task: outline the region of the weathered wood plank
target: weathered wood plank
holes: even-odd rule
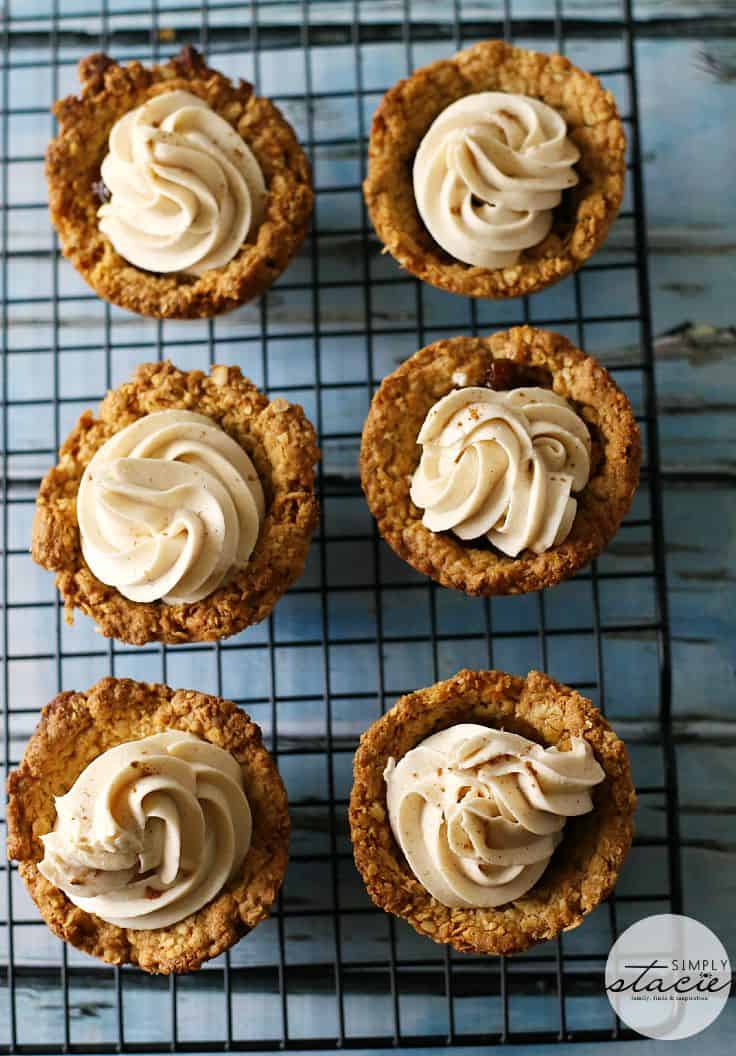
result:
[[[727,0],[635,0],[634,18],[659,22],[733,16],[733,7]],[[457,5],[447,0],[431,3],[426,0],[411,0],[408,5],[401,0],[371,0],[369,6],[364,0],[359,6],[364,19],[369,8],[370,18],[365,22],[375,24],[402,20],[408,11],[413,21],[455,21]],[[621,0],[600,0],[594,6],[584,0],[565,0],[564,9],[565,19],[608,20],[622,18]],[[348,0],[313,0],[309,5],[310,21],[319,24],[343,24],[352,22],[356,5]],[[170,28],[197,24],[201,16],[198,3],[180,3],[173,5],[159,4],[159,21],[164,41],[170,40]],[[503,0],[465,0],[461,5],[462,17],[469,21],[501,21],[504,16]],[[554,6],[551,0],[514,0],[512,10],[515,21],[554,18]],[[290,4],[262,4],[258,17],[260,23],[293,25],[300,4],[295,0]],[[69,11],[61,10],[63,23],[89,28],[90,16],[100,16],[100,7],[92,0],[76,0]],[[127,0],[121,7],[125,14],[112,13],[115,24],[140,28],[140,13],[148,15],[151,9],[150,0]],[[22,9],[13,10],[14,21],[32,26],[34,20],[50,18],[48,0],[25,0]],[[247,24],[248,19],[238,12],[238,4],[218,4],[209,19],[211,26],[230,26],[239,19]]]
[[[657,340],[658,384],[664,470],[674,473],[694,471],[729,474],[734,472],[733,451],[729,442],[731,417],[736,403],[728,388],[736,349],[732,327],[689,326]],[[333,311],[328,294],[322,316],[326,331],[323,349],[327,369],[322,404],[324,430],[331,438],[324,443],[325,467],[329,476],[355,478],[359,438],[371,391],[366,379],[365,340],[352,332],[363,326],[362,293],[357,288],[333,290],[335,320],[327,323]],[[19,483],[39,479],[52,463],[56,437],[51,401],[53,377],[44,372],[51,353],[38,355],[31,351],[12,353],[11,399],[21,402],[9,410],[14,452],[9,461],[10,480]],[[74,373],[63,375],[66,400],[61,411],[59,435],[63,436],[83,409],[93,403],[104,393],[104,363],[99,354],[99,322],[89,318],[82,327],[75,321],[73,341],[84,341],[87,351],[61,352],[62,364]],[[640,414],[644,409],[643,374],[631,368],[642,362],[637,323],[591,323],[585,326],[584,345],[612,369]],[[268,299],[276,304],[269,315],[277,337],[268,342],[271,377],[287,377],[294,357],[311,357],[311,337],[289,339],[289,328],[311,328],[311,315],[305,304],[302,315],[290,296],[275,293]],[[390,321],[382,316],[374,345],[377,372],[389,372],[417,346],[414,297],[392,308]],[[250,308],[218,327],[218,333],[238,335],[219,346],[222,361],[237,362],[258,383],[261,370],[261,341],[256,309]],[[132,333],[121,337],[116,327],[116,341],[126,341],[115,380],[123,380],[138,361],[156,357],[156,341],[146,326],[123,323]],[[429,294],[425,299],[426,340],[468,329],[442,300]],[[569,290],[561,285],[554,310],[551,290],[533,317],[577,339],[576,328],[566,321]],[[183,345],[166,345],[167,353],[182,367],[207,367],[206,343],[195,335]],[[314,391],[305,371],[302,388],[298,362],[287,393],[313,415],[317,412]],[[27,326],[14,322],[14,341],[31,348],[34,333],[43,331],[43,306],[36,307],[37,323],[32,322],[33,307],[27,307]],[[608,291],[612,304],[626,304],[626,290],[613,281]],[[582,286],[596,297],[605,297],[604,283],[589,283],[584,275]],[[660,316],[678,320],[676,300],[661,309]],[[490,325],[481,324],[481,332],[522,321],[513,318]],[[331,356],[340,361],[340,374],[330,375]],[[147,343],[136,338],[142,330],[148,331]],[[387,289],[393,299],[401,287]],[[340,336],[329,337],[330,327]],[[61,327],[62,341],[69,341]]]
[[[716,929],[728,946],[734,945],[734,639],[733,363],[733,200],[723,193],[723,172],[733,170],[733,143],[722,135],[730,112],[729,54],[695,39],[639,44],[661,423],[666,474],[665,513],[673,637],[674,729],[679,763],[686,909]],[[337,543],[332,536],[371,533],[371,521],[359,497],[339,496],[341,477],[355,482],[356,441],[333,439],[326,444],[329,585],[356,589],[330,595],[329,632],[366,636],[366,645],[330,649],[336,789],[343,800],[349,791],[351,750],[361,730],[378,712],[374,604],[369,542]],[[276,611],[278,734],[284,775],[295,805],[293,854],[327,854],[331,842],[325,796],[325,715],[321,669],[321,612],[317,595],[292,593]],[[292,862],[284,894],[288,1000],[289,1024],[295,1036],[335,1035],[337,1024],[332,964],[331,878],[327,862]],[[630,744],[636,780],[649,786],[664,781],[656,711],[657,659],[653,634],[604,635],[605,702],[614,724]],[[323,380],[356,382],[355,391],[324,393],[322,407],[325,432],[359,432],[368,398],[365,342],[339,332],[364,327],[363,290],[332,285],[321,296]],[[61,339],[62,433],[106,384],[99,342],[105,311],[64,262],[59,272],[63,301]],[[355,190],[319,195],[318,225],[334,233],[319,239],[321,281],[360,280],[359,150],[351,142],[315,150],[317,180],[323,189],[350,182]],[[381,575],[398,587],[382,598],[388,698],[433,678],[432,655],[425,642],[402,646],[402,635],[428,635],[430,616],[426,583],[382,550]],[[305,252],[267,300],[269,369],[272,385],[304,385],[294,396],[315,413],[311,294],[287,286],[310,281],[311,261]],[[233,950],[233,1027],[237,1038],[280,1038],[283,1026],[277,992],[278,928],[272,920]],[[11,754],[17,759],[41,706],[57,689],[55,661],[21,659],[47,641],[52,608],[14,608],[10,617]],[[17,962],[33,969],[17,981],[21,1041],[58,1045],[63,1037],[60,975],[38,973],[39,963],[61,966],[61,945],[38,923],[15,928]],[[442,951],[398,925],[402,1029],[440,1035],[449,1027],[441,987]],[[51,354],[35,351],[53,341],[48,303],[10,307],[10,399],[49,399]],[[601,957],[611,943],[607,912],[603,908],[563,940],[566,952],[598,959],[571,963],[568,1025],[580,1029],[608,1022],[609,1008],[599,994]],[[116,1039],[113,975],[70,950],[72,1041],[104,1044]],[[375,286],[371,319],[376,374],[384,374],[415,349],[417,323],[411,286]],[[385,961],[390,945],[386,916],[359,912],[368,903],[348,856],[339,863],[339,899],[344,909],[340,947],[346,962]],[[11,245],[36,255],[14,260],[8,279],[11,298],[50,291],[49,228],[44,209],[9,212]],[[436,594],[439,634],[468,630],[467,641],[441,640],[438,674],[488,662],[481,603],[443,591]],[[540,663],[536,600],[522,598],[493,601],[494,662],[515,671]],[[253,648],[237,656],[224,652],[224,693],[240,698],[271,737],[266,630],[261,626],[242,636]],[[557,1015],[550,947],[541,947],[534,963],[512,968],[512,1028],[551,1028]],[[123,992],[126,1036],[134,1042],[169,1041],[171,1010],[168,984],[125,971]],[[221,962],[178,987],[180,1038],[226,1037]],[[360,968],[346,977],[345,1009],[348,1035],[392,1030],[388,975]],[[470,963],[455,1005],[458,1030],[498,1029],[502,1019],[496,965]],[[109,670],[107,648],[86,619],[62,632],[64,686],[84,686]],[[257,305],[215,323],[219,348],[261,382],[260,309]],[[156,324],[112,311],[113,384],[156,351]],[[603,622],[655,618],[650,577],[600,583]],[[636,311],[630,271],[583,274],[585,312]],[[637,325],[592,323],[585,327],[585,345],[610,365],[630,366],[640,355]],[[589,636],[550,636],[549,665],[553,675],[585,685],[596,679]],[[544,594],[549,628],[591,625],[591,583],[584,578]],[[624,528],[599,563],[601,572],[651,572],[650,534],[647,528]],[[667,886],[663,848],[639,847],[628,864],[618,893],[657,893]],[[53,580],[20,555],[9,559],[9,601],[52,604]],[[44,403],[10,413],[14,449],[55,446],[53,419]],[[465,333],[471,322],[466,304],[427,290],[423,294],[427,340],[447,327]],[[172,683],[218,688],[212,654],[174,649],[167,660]],[[163,335],[181,366],[204,366],[206,329],[200,324],[164,324]],[[645,1],[636,8],[661,33],[663,19],[732,13],[732,4]],[[377,93],[405,71],[403,47],[366,48],[366,83]],[[264,63],[264,90],[302,91],[304,70],[296,51]],[[11,203],[44,201],[41,167],[37,162],[11,164]],[[357,135],[356,111],[324,100],[314,114],[318,136]],[[574,284],[566,283],[530,301],[536,322],[574,315]],[[14,154],[42,154],[50,120],[41,114],[14,123]],[[30,498],[51,455],[12,457],[13,496]],[[574,57],[584,65],[616,65],[622,54],[613,40],[574,40]],[[159,679],[160,656],[124,649],[116,658],[116,673]],[[664,800],[643,795],[638,816],[640,841],[664,835]],[[633,229],[621,220],[596,262],[630,261]],[[520,304],[480,306],[481,325],[491,330],[522,319]],[[709,1054],[731,1053],[735,1010],[706,1035]],[[9,511],[9,546],[27,547],[32,505]],[[352,49],[330,49],[332,85],[350,85]],[[16,919],[38,920],[16,875],[12,887]],[[371,269],[377,279],[398,274],[372,240]],[[640,411],[643,380],[629,370],[618,375]],[[620,904],[618,926],[664,905]],[[312,19],[345,19],[346,7],[313,3]],[[40,87],[17,70],[10,85],[17,98]],[[7,1041],[7,989],[0,975],[0,1043]],[[292,99],[285,107],[303,135],[307,118],[303,103]],[[338,850],[349,854],[343,806],[336,812]],[[319,584],[318,551],[315,547],[302,586]],[[533,2],[523,7],[530,18],[547,17],[553,5]],[[377,16],[396,21],[401,3],[374,5]],[[438,969],[427,977],[405,963],[428,958]],[[415,51],[418,62],[440,53],[429,39]],[[501,5],[466,4],[465,16],[497,11]],[[224,59],[232,73],[249,72],[246,58]],[[642,487],[633,515],[647,516],[647,486]],[[591,6],[567,0],[565,13],[586,13]],[[7,931],[0,924],[0,965],[6,957]],[[71,65],[61,74],[64,91],[75,83]],[[432,18],[446,18],[448,4],[431,5]],[[35,0],[23,12],[48,11]],[[368,697],[351,694],[359,680]],[[378,96],[365,100],[367,118]],[[317,644],[295,649],[300,638]],[[646,1043],[638,1051],[658,1056]]]

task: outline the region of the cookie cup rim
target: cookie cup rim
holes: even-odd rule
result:
[[[573,65],[566,57],[514,47],[501,40],[487,40],[420,68],[391,88],[383,97],[373,116],[369,144],[368,170],[363,189],[368,211],[379,239],[401,267],[430,285],[467,297],[504,299],[533,293],[557,282],[578,269],[603,243],[624,199],[626,137],[614,97],[596,77]],[[433,121],[445,108],[462,97],[482,91],[506,91],[535,97],[560,112],[567,122],[570,136],[582,153],[575,170],[583,177],[584,191],[574,191],[574,224],[567,221],[558,207],[550,234],[538,245],[522,252],[516,265],[494,269],[471,265],[455,260],[436,243],[419,216],[413,192],[412,173],[414,154]]]
[[[53,106],[60,130],[48,145],[45,164],[51,220],[58,233],[62,252],[98,295],[109,302],[150,318],[208,318],[234,309],[262,294],[284,271],[306,236],[313,205],[310,166],[291,126],[273,102],[255,95],[251,84],[241,80],[236,84],[209,66],[194,48],[187,47],[166,62],[149,68],[136,61],[121,65],[103,53],[91,53],[78,63],[81,94],[60,99]],[[210,269],[197,278],[176,273],[158,274],[140,269],[120,256],[99,228],[97,212],[101,203],[95,190],[110,131],[116,120],[153,97],[179,88],[200,96],[241,135],[256,157],[264,173],[268,190],[265,216],[255,235],[226,266]]]
[[[139,646],[155,640],[170,643],[220,640],[266,618],[291,584],[301,574],[318,516],[318,503],[314,493],[315,465],[319,458],[315,431],[300,406],[279,398],[270,400],[234,366],[214,364],[209,371],[181,371],[168,361],[140,365],[131,380],[108,392],[95,415],[85,410],[60,449],[58,464],[47,472],[39,490],[32,530],[32,556],[38,564],[56,573],[56,584],[64,601],[69,622],[76,608],[94,619],[103,635]],[[196,603],[169,605],[160,600],[144,604],[126,599],[115,587],[103,584],[91,571],[83,558],[75,501],[83,472],[94,454],[112,435],[149,413],[168,409],[182,409],[205,414],[241,445],[254,462],[268,501],[256,545],[245,567],[233,573],[218,589]]]
[[[626,748],[591,701],[541,672],[531,671],[524,679],[498,671],[461,670],[453,677],[404,696],[363,734],[354,761],[354,782],[350,798],[349,819],[356,866],[375,905],[406,920],[419,933],[462,952],[503,955],[517,953],[575,927],[611,893],[631,843],[636,799]],[[430,734],[462,722],[476,722],[518,733],[546,746],[569,747],[572,735],[586,739],[607,777],[593,791],[594,811],[567,823],[563,839],[541,879],[524,896],[496,909],[450,909],[430,895],[410,870],[394,838],[388,816],[383,772],[390,757],[398,760]]]
[[[263,745],[259,727],[231,701],[194,691],[107,677],[84,692],[61,692],[44,708],[38,724],[27,745],[20,766],[8,777],[8,859],[17,861],[19,872],[32,898],[52,932],[75,947],[110,964],[133,964],[154,975],[189,972],[226,950],[265,918],[280,889],[287,865],[290,824],[286,792],[272,758]],[[39,838],[52,829],[56,814],[53,797],[65,794],[88,764],[111,747],[170,729],[186,731],[229,751],[239,762],[254,824],[251,845],[239,873],[210,902],[181,921],[164,928],[136,930],[121,928],[81,909],[38,871],[44,848]]]
[[[562,335],[524,325],[482,337],[455,337],[438,340],[415,353],[382,381],[373,398],[363,430],[360,459],[362,487],[382,537],[402,560],[442,585],[473,595],[485,596],[524,593],[553,586],[585,566],[609,544],[631,506],[638,484],[641,459],[641,436],[629,400],[605,368]],[[548,372],[553,391],[573,402],[589,425],[598,432],[603,458],[583,490],[576,497],[579,507],[568,539],[538,555],[526,550],[515,558],[459,540],[451,533],[434,533],[422,524],[422,511],[411,502],[410,484],[422,452],[415,439],[430,408],[455,388],[482,385],[491,360],[506,359],[520,367]]]

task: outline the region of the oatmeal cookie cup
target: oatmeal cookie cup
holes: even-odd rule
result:
[[[315,465],[319,457],[315,433],[302,408],[279,398],[271,401],[234,367],[214,365],[209,373],[180,371],[169,362],[140,365],[132,380],[107,394],[96,416],[86,410],[59,451],[59,464],[46,474],[38,495],[32,535],[32,556],[38,564],[57,573],[56,582],[71,621],[75,607],[96,620],[102,635],[138,645],[153,641],[167,642],[208,641],[227,637],[267,617],[282,594],[301,573],[319,513],[314,491]],[[192,603],[133,602],[94,576],[83,557],[77,511],[77,496],[84,469],[104,443],[131,423],[151,413],[177,408],[205,415],[236,441],[251,459],[265,492],[265,513],[254,548],[245,567],[235,571],[212,594]]]
[[[626,748],[591,702],[540,672],[530,672],[526,679],[495,671],[463,671],[447,680],[406,695],[362,735],[354,763],[354,782],[350,802],[350,824],[356,865],[375,905],[405,919],[420,933],[460,951],[487,954],[514,954],[575,927],[611,892],[632,841],[635,798]],[[411,872],[395,840],[388,817],[384,773],[389,758],[400,759],[431,733],[465,722],[497,727],[544,745],[568,749],[572,737],[584,738],[605,773],[605,780],[593,790],[593,812],[568,821],[563,838],[540,880],[524,895],[501,907],[480,909],[450,909],[431,896]]]
[[[581,266],[600,247],[622,203],[625,174],[625,136],[614,98],[594,76],[579,69],[562,56],[527,51],[496,40],[482,42],[418,70],[386,92],[374,115],[370,138],[368,171],[363,190],[373,225],[384,246],[403,268],[430,284],[463,296],[498,299],[528,294],[555,283]],[[475,267],[454,259],[435,242],[419,216],[412,183],[412,162],[423,137],[439,114],[456,101],[478,92],[516,93],[539,100],[558,112],[567,124],[569,137],[581,154],[576,169],[580,181],[555,209],[552,229],[540,243],[522,252],[516,264],[498,268]]]
[[[241,80],[236,84],[207,66],[196,50],[188,46],[168,62],[147,69],[137,61],[121,66],[104,54],[91,54],[78,63],[82,94],[59,100],[53,108],[60,130],[47,149],[46,162],[50,212],[64,254],[101,298],[143,315],[161,318],[209,317],[231,310],[261,294],[281,274],[301,244],[307,232],[313,201],[309,164],[289,123],[269,100],[255,95],[252,86]],[[198,277],[181,273],[161,274],[135,267],[118,254],[99,226],[98,211],[106,193],[99,169],[108,149],[108,136],[116,121],[148,100],[174,90],[183,90],[201,98],[240,135],[254,155],[266,182],[265,214],[253,240],[245,242],[228,264],[207,270]]]
[[[363,489],[382,536],[403,561],[445,586],[473,595],[517,594],[549,587],[569,577],[599,554],[614,536],[633,499],[638,484],[641,453],[639,430],[628,400],[605,369],[561,335],[525,326],[483,337],[457,337],[439,341],[419,351],[383,380],[373,399],[363,432],[360,463]],[[589,482],[579,495],[575,521],[565,541],[538,555],[528,550],[511,558],[489,547],[461,541],[449,532],[432,533],[422,522],[422,513],[410,499],[410,483],[419,461],[418,433],[431,407],[455,388],[485,385],[492,367],[518,373],[522,384],[542,385],[570,401],[585,423],[593,439]]]
[[[112,964],[133,964],[150,973],[187,973],[226,950],[266,918],[281,885],[287,864],[290,825],[285,789],[272,759],[262,744],[260,728],[231,702],[196,692],[106,677],[85,693],[62,692],[44,708],[39,725],[27,745],[20,767],[8,779],[8,856],[19,863],[19,873],[52,932],[86,953]],[[74,905],[66,895],[38,872],[44,850],[40,837],[53,829],[56,813],[54,798],[67,792],[84,769],[102,753],[119,744],[171,730],[184,731],[229,752],[239,765],[253,820],[251,844],[241,868],[214,899],[189,916],[169,927],[139,930],[118,927]]]

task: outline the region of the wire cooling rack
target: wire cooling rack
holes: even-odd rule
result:
[[[84,688],[106,673],[159,680],[232,696],[261,724],[288,786],[294,829],[290,869],[274,915],[231,951],[190,977],[162,979],[104,966],[57,941],[40,920],[13,867],[3,866],[0,908],[0,1052],[205,1051],[607,1039],[625,1036],[601,991],[604,960],[616,932],[644,914],[680,908],[676,781],[670,729],[670,675],[652,345],[631,3],[582,4],[521,0],[516,3],[375,0],[214,4],[17,0],[0,15],[3,49],[0,83],[2,127],[2,691],[5,770],[16,765],[43,703],[61,689]],[[346,822],[352,755],[360,732],[402,693],[467,667],[495,666],[520,674],[537,665],[594,698],[629,744],[640,797],[637,840],[614,897],[569,935],[509,960],[455,955],[371,907],[353,865]],[[78,413],[129,375],[137,362],[163,357],[185,368],[232,361],[268,391],[302,403],[322,435],[321,522],[304,576],[267,622],[217,646],[134,649],[102,640],[83,616],[67,627],[51,579],[27,555],[37,484]],[[613,544],[592,568],[545,594],[483,601],[437,588],[395,558],[378,538],[359,491],[357,445],[371,393],[382,376],[418,347],[442,335],[493,331],[524,320],[559,330],[602,359],[629,393],[642,426],[648,460],[634,508]],[[313,230],[298,260],[261,302],[209,323],[155,323],[103,305],[61,258],[48,218],[41,157],[53,128],[51,100],[76,89],[75,64],[82,55],[101,48],[120,58],[158,59],[192,42],[222,71],[251,80],[283,108],[312,157],[317,195]],[[629,134],[629,179],[625,207],[605,247],[580,274],[524,302],[472,303],[421,286],[379,253],[360,194],[370,116],[382,92],[409,69],[493,35],[545,50],[559,50],[602,77],[617,95]]]

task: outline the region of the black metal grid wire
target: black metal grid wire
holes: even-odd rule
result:
[[[221,694],[231,666],[266,656],[261,692],[241,700],[263,725],[281,765],[325,760],[323,795],[290,799],[293,815],[312,819],[321,840],[298,839],[290,868],[320,870],[326,906],[294,904],[289,879],[273,913],[268,964],[250,964],[234,949],[191,980],[154,981],[134,970],[110,969],[81,958],[61,943],[28,964],[25,945],[42,924],[25,905],[15,867],[3,865],[0,947],[0,1052],[208,1051],[593,1040],[630,1037],[602,1003],[600,1018],[577,1027],[577,1006],[588,997],[600,998],[602,962],[625,913],[681,908],[676,772],[670,727],[670,664],[652,339],[631,0],[597,23],[565,18],[562,1],[550,2],[547,17],[516,19],[513,3],[437,4],[432,19],[418,3],[387,4],[380,24],[366,2],[274,0],[269,3],[101,3],[93,16],[57,0],[46,9],[18,2],[6,5],[2,19],[2,172],[2,579],[3,735],[5,772],[17,764],[23,738],[43,701],[19,695],[16,665],[44,666],[56,691],[69,688],[68,665],[90,664],[98,674],[127,672],[133,653],[165,680],[186,654],[214,659],[214,690]],[[649,506],[628,518],[621,535],[634,532],[651,554],[651,567],[624,571],[593,566],[575,579],[590,591],[589,620],[579,625],[551,621],[547,596],[536,594],[532,618],[514,627],[500,620],[496,602],[477,601],[481,618],[469,632],[461,620],[446,628],[443,593],[433,583],[397,575],[372,524],[357,531],[334,526],[331,511],[361,495],[355,469],[336,473],[328,457],[318,479],[323,505],[312,573],[289,596],[317,602],[318,615],[298,641],[281,638],[275,612],[257,637],[201,647],[127,649],[112,642],[72,649],[57,595],[15,599],[23,563],[40,464],[49,465],[64,434],[67,410],[98,400],[102,392],[66,394],[63,383],[68,356],[90,349],[90,341],[61,342],[65,314],[99,302],[90,292],[67,292],[56,240],[49,231],[47,247],[16,248],[10,224],[47,207],[43,200],[15,204],[10,196],[19,166],[42,164],[41,154],[15,149],[17,123],[47,114],[47,106],[13,90],[13,78],[24,71],[51,79],[52,99],[68,88],[67,72],[80,55],[98,48],[150,60],[195,42],[212,58],[242,55],[258,88],[264,62],[282,49],[304,60],[302,137],[309,152],[353,150],[361,169],[365,159],[369,103],[381,94],[364,77],[365,45],[401,45],[407,71],[415,67],[417,47],[437,43],[448,52],[473,40],[497,35],[563,51],[568,41],[600,33],[621,40],[623,62],[594,72],[625,80],[628,97],[629,171],[631,244],[620,261],[596,257],[584,273],[631,273],[636,291],[629,310],[587,315],[583,278],[573,277],[573,309],[543,322],[566,330],[593,353],[588,334],[596,325],[620,323],[634,328],[638,354],[615,367],[622,384],[634,373],[642,381],[641,420],[648,456],[643,485]],[[640,838],[637,845],[663,852],[663,883],[612,897],[604,911],[603,949],[572,949],[568,937],[510,961],[456,956],[425,941],[408,947],[403,925],[364,904],[355,905],[345,883],[351,854],[345,836],[344,762],[355,748],[355,736],[339,732],[344,707],[383,710],[411,683],[397,687],[387,669],[393,646],[428,657],[421,685],[445,676],[445,650],[474,647],[491,667],[502,649],[537,645],[537,664],[545,669],[561,639],[592,643],[593,674],[574,683],[606,707],[608,641],[654,642],[657,658],[650,740],[662,755],[651,782],[638,784],[641,802],[657,802],[665,820],[661,834]],[[314,224],[300,268],[277,284],[284,301],[304,294],[312,324],[274,326],[272,297],[263,297],[250,331],[223,335],[212,320],[194,338],[159,323],[134,340],[138,360],[206,352],[206,362],[227,361],[239,348],[266,390],[296,397],[310,387],[315,398],[314,418],[325,451],[358,444],[360,415],[337,430],[324,413],[324,394],[371,390],[381,380],[380,351],[388,338],[418,346],[443,334],[498,330],[471,301],[465,326],[428,319],[421,283],[375,270],[376,244],[361,200],[356,224],[333,228],[323,220],[331,196],[360,190],[360,171],[337,184],[318,185]],[[355,592],[352,582],[333,582],[330,569],[336,548],[348,542],[360,550],[371,571],[361,588],[373,609],[375,633],[336,634],[331,607]],[[310,344],[314,368],[312,384],[273,382],[270,350],[282,341]],[[655,605],[649,615],[607,619],[601,597],[638,581],[651,581]],[[325,348],[336,339],[364,342],[366,375],[358,380],[326,379]],[[352,50],[355,78],[350,88],[318,89],[313,76],[322,50],[333,46]],[[121,344],[116,338],[116,311],[105,304],[91,338],[104,364],[103,388],[116,384]],[[374,689],[342,684],[335,662],[336,647],[371,650],[377,681]],[[332,237],[351,238],[361,255],[358,278],[324,277],[324,243]],[[287,648],[319,668],[320,691],[287,693],[278,684]],[[414,634],[386,627],[388,596],[427,600],[427,626]],[[337,123],[327,136],[316,127],[318,107],[357,98],[357,130],[345,136]],[[362,301],[363,325],[325,325],[325,303],[358,287]],[[352,956],[352,930],[361,919],[386,930],[380,956]],[[284,711],[323,706],[320,728],[304,738],[282,733]],[[309,929],[329,925],[316,961],[295,956],[291,921]],[[13,424],[23,415],[51,413],[50,442],[16,441]],[[45,320],[40,340],[14,346],[13,323],[23,309]],[[50,268],[48,286],[16,291],[15,267],[31,261]],[[242,1030],[243,1017],[267,999],[276,1003],[269,1029],[259,1036]],[[387,289],[408,306],[408,321],[377,322]],[[44,394],[14,392],[15,371],[46,373]],[[45,630],[23,643],[27,615],[45,620]],[[155,998],[153,1018],[142,1035],[139,1010]],[[375,1003],[375,1015],[355,1014],[360,995]],[[195,1037],[185,1014],[191,1006],[203,1022]],[[412,1003],[428,997],[433,1005],[422,1019]],[[525,298],[519,320],[539,321]],[[287,107],[296,97],[269,92]],[[303,1001],[319,1002],[311,1016]],[[85,1030],[85,1016],[101,1022]]]

